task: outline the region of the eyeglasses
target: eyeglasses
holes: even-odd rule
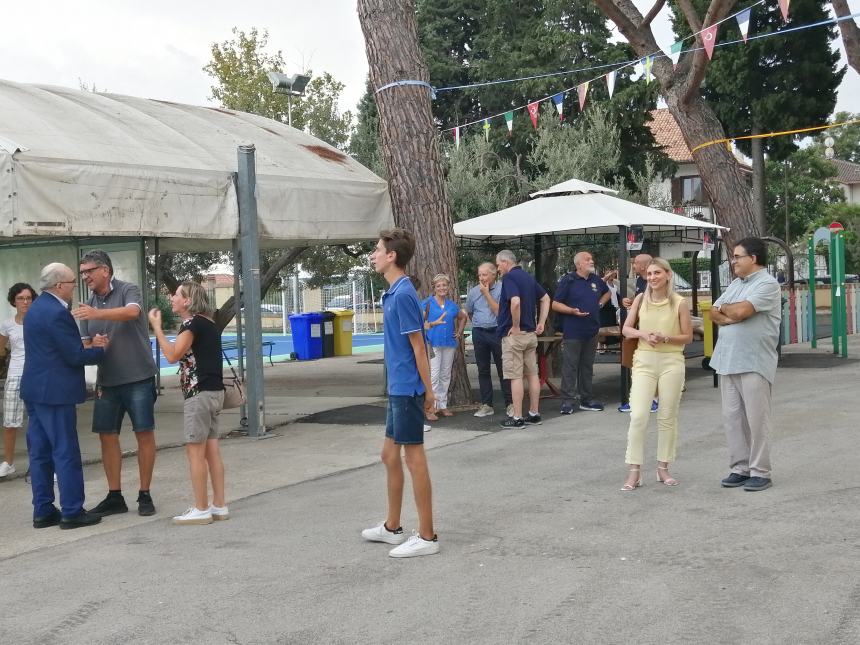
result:
[[[69,281],[61,281],[56,284],[77,284],[77,280],[73,280]]]
[[[752,257],[749,255],[734,255],[730,258],[732,262],[736,262],[743,258]]]
[[[80,276],[83,277],[88,277],[96,270],[105,267],[99,266],[98,266],[86,269],[82,269],[80,272]]]
[[[28,296],[16,296],[14,300],[17,302],[30,302],[34,299],[33,298]]]

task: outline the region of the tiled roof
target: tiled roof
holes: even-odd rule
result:
[[[848,185],[860,183],[860,164],[842,160],[834,159],[831,162],[836,166],[837,172],[837,180],[839,183]]]
[[[657,143],[670,158],[677,163],[689,163],[693,161],[691,152],[684,139],[680,128],[667,107],[650,112],[653,120],[647,124]]]

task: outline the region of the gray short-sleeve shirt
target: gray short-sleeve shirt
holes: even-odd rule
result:
[[[150,341],[148,324],[139,286],[130,283],[113,278],[109,293],[103,298],[93,293],[86,304],[98,309],[111,309],[133,304],[140,308],[140,313],[136,319],[125,322],[98,320],[80,320],[81,336],[93,336],[97,334],[107,334],[110,342],[103,361],[98,366],[97,384],[101,386],[116,386],[144,380],[157,374]]]
[[[719,327],[718,340],[709,364],[720,375],[755,372],[760,374],[770,382],[774,382],[778,358],[777,349],[781,317],[781,290],[779,284],[764,268],[744,278],[736,278],[728,287],[725,293],[717,299],[714,305],[731,304],[746,301],[751,303],[756,313],[742,322]]]

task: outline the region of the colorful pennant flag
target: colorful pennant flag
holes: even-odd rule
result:
[[[537,129],[537,125],[539,110],[539,101],[528,103],[527,108],[534,128]]]
[[[457,149],[459,149],[460,141],[460,130],[459,126],[455,127],[454,131],[455,145]]]
[[[712,58],[713,50],[716,43],[719,22],[706,28],[700,33],[705,50],[709,60]]]
[[[563,100],[564,96],[563,93],[557,93],[556,95],[552,96],[552,100],[557,110],[560,120],[563,120]]]
[[[616,74],[614,70],[610,72],[605,75],[607,86],[609,97],[611,100],[614,90],[615,80]]]
[[[583,111],[586,100],[589,85],[589,81],[585,81],[587,82],[582,83],[577,86],[577,95],[578,95],[580,111]]]
[[[653,61],[653,55],[650,55],[644,59],[644,67],[646,84],[650,83],[651,77],[651,72]]]
[[[483,128],[485,136],[485,139],[488,143],[489,139],[489,134],[490,128],[489,119],[484,119],[483,122]]]
[[[744,43],[747,42],[751,10],[749,7],[736,15],[736,17],[738,24]]]
[[[670,50],[670,56],[673,63],[673,68],[677,66],[679,60],[681,55],[683,44],[681,40],[677,42],[672,44]]]
[[[512,134],[513,120],[513,111],[509,111],[504,114],[504,116],[508,131],[509,138]]]
[[[782,15],[785,22],[788,22],[789,4],[790,0],[779,0],[779,4]]]

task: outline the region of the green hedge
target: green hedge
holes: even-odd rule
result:
[[[675,273],[679,275],[692,285],[692,258],[678,258],[669,260],[669,263]],[[710,270],[710,258],[697,258],[698,271],[706,271]]]

